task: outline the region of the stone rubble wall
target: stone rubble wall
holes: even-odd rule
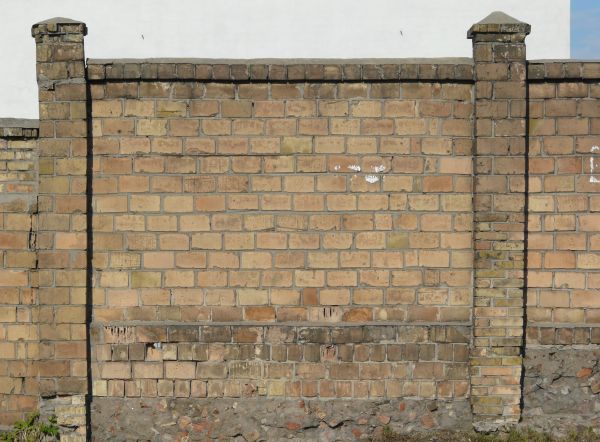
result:
[[[125,441],[130,440],[213,440],[218,438],[239,441],[280,440],[304,441],[309,440],[362,440],[383,435],[384,428],[400,433],[435,429],[468,431],[472,425],[469,401],[465,400],[446,401],[442,400],[427,401],[408,399],[339,401],[306,399],[290,401],[273,398],[265,399],[183,399],[161,398],[100,398],[92,403],[95,420],[92,431],[99,440]]]
[[[597,429],[600,424],[600,371],[598,365],[600,354],[600,345],[578,345],[538,346],[532,345],[527,350],[524,363],[525,375],[523,390],[524,394],[523,425],[566,434],[574,427],[592,428]]]

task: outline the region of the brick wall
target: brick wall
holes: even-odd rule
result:
[[[376,81],[311,83],[301,79],[283,84],[270,81],[225,82],[172,80],[169,75],[188,65],[159,64],[168,81],[93,82],[91,90],[95,154],[93,190],[94,224],[94,326],[98,328],[94,370],[96,394],[109,396],[224,397],[258,396],[297,397],[463,397],[467,396],[467,328],[431,327],[438,323],[469,324],[472,270],[471,147],[472,85],[452,82],[411,82],[383,83]],[[397,324],[422,323],[428,327],[408,327]],[[115,62],[104,69],[125,69]],[[89,67],[105,68],[91,61]]]
[[[600,90],[597,81],[586,81],[562,74],[556,79],[551,77],[552,71],[583,67],[578,63],[556,64],[535,66],[545,75],[546,68],[550,78],[541,78],[529,84],[529,143],[529,164],[528,283],[529,287],[528,306],[528,320],[532,328],[530,337],[532,342],[569,344],[590,342],[590,328],[600,322],[600,283],[598,271],[600,267],[600,214],[600,201],[598,175],[600,145],[600,109],[598,99]],[[553,327],[561,327],[560,331],[553,333]],[[586,75],[590,66],[584,66]]]
[[[526,377],[523,387],[526,419],[533,413],[564,426],[566,415],[572,424],[582,425],[598,420],[598,345],[600,341],[599,315],[600,311],[600,245],[599,241],[600,221],[600,181],[598,177],[600,122],[598,66],[590,63],[533,63],[530,68],[529,101],[529,129],[528,272]]]
[[[79,440],[93,433],[101,438],[121,437],[151,439],[156,424],[169,436],[210,435],[279,438],[295,433],[311,440],[330,434],[343,439],[375,434],[388,424],[394,429],[474,427],[485,430],[572,413],[573,404],[561,396],[564,384],[545,386],[546,379],[566,379],[569,391],[578,390],[579,416],[595,417],[600,376],[593,360],[598,350],[598,209],[599,154],[598,62],[527,62],[524,47],[530,26],[498,13],[471,27],[474,59],[317,61],[89,60],[84,64],[82,23],[59,19],[35,25],[40,96],[39,140],[20,141],[38,134],[6,131],[2,161],[2,263],[0,284],[6,295],[0,310],[0,388],[1,424],[9,423],[39,403],[46,413],[56,412],[68,439]],[[159,416],[165,406],[174,412],[175,428]],[[542,375],[541,366],[554,368],[559,377]],[[217,416],[228,415],[226,428]]]
[[[93,194],[94,220],[101,228],[95,230],[94,322],[133,320],[307,322],[435,321],[468,321],[471,272],[471,85],[447,83],[295,83],[129,82],[92,85],[92,109],[95,145]]]
[[[38,408],[38,390],[35,376],[37,372],[36,361],[39,353],[36,301],[33,286],[35,274],[30,271],[36,265],[35,241],[35,223],[37,180],[37,122],[18,120],[0,120],[0,425],[5,425],[23,417],[25,413]]]

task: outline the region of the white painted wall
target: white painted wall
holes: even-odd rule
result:
[[[32,23],[58,16],[84,21],[89,31],[86,41],[86,56],[92,58],[194,57],[203,58],[351,58],[444,57],[471,56],[471,42],[466,39],[466,32],[471,25],[498,9],[532,25],[532,33],[528,38],[528,58],[568,58],[570,43],[570,0],[564,0],[50,0],[1,0],[3,24],[0,28],[0,53],[3,61],[0,65],[0,117],[38,118],[37,93],[35,82],[35,47],[30,32]]]

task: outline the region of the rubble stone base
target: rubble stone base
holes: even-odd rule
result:
[[[524,364],[525,369],[524,402],[522,425],[563,435],[575,427],[600,427],[600,345],[561,346],[561,347],[549,346],[527,349]]]
[[[441,429],[467,430],[471,428],[471,414],[468,400],[450,402],[394,399],[390,400],[328,400],[226,399],[218,398],[206,399],[138,398],[132,399],[110,398],[94,398],[92,406],[92,432],[95,440],[123,441],[128,440],[208,440],[212,439],[244,441],[275,440],[355,440],[367,439],[380,434],[386,426],[397,433],[407,433],[420,430]]]

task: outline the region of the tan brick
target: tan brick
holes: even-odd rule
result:
[[[350,303],[350,291],[347,289],[321,289],[319,293],[319,300],[322,305],[346,305]]]
[[[384,115],[388,117],[414,117],[416,112],[416,102],[413,100],[386,100],[384,103]]]
[[[137,121],[137,127],[136,134],[144,136],[163,136],[167,134],[166,124],[167,124],[166,120],[152,119],[141,119]]]
[[[106,379],[131,379],[131,367],[129,363],[125,362],[106,362],[102,364],[100,369],[101,373],[101,378]]]
[[[273,117],[271,118],[284,117],[285,112],[284,102],[280,101],[256,101],[254,104],[254,113],[255,117]]]
[[[244,289],[238,289],[237,292],[238,301],[240,305],[264,305],[268,303],[268,290]]]
[[[576,262],[577,267],[583,269],[596,269],[600,268],[600,254],[596,253],[581,253],[577,255]]]
[[[156,105],[155,116],[160,118],[179,117],[185,117],[187,113],[187,107],[185,102],[181,102],[168,100],[157,100]]]
[[[271,94],[273,99],[285,99],[300,98],[302,93],[299,85],[293,83],[285,84],[274,83],[270,85],[271,87]]]
[[[355,240],[355,244],[358,249],[381,249],[385,247],[385,234],[382,232],[361,232],[356,235]]]
[[[203,134],[208,135],[232,135],[232,124],[230,120],[214,120],[202,120],[202,130]]]
[[[292,117],[307,117],[316,116],[316,102],[312,100],[287,100],[286,103],[286,112],[287,116]]]
[[[284,137],[281,147],[281,154],[304,153],[310,153],[312,150],[312,141],[310,137]]]
[[[266,252],[242,252],[241,257],[241,267],[248,269],[264,269],[269,268],[272,264],[272,257],[270,253]]]
[[[221,115],[226,118],[227,117],[250,117],[252,114],[252,102],[248,101],[235,101],[225,100],[221,102]]]
[[[125,100],[124,105],[124,116],[129,117],[149,117],[154,116],[154,100]]]
[[[328,117],[331,116],[347,116],[349,113],[349,103],[346,101],[335,101],[321,100],[319,103],[319,115]]]
[[[196,375],[196,362],[174,362],[168,361],[164,363],[164,368],[165,378],[170,379],[194,379]]]

